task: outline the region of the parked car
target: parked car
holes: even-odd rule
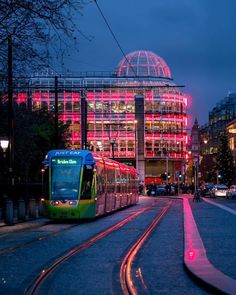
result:
[[[211,191],[210,192],[210,197],[226,197],[226,193],[228,189],[228,186],[224,184],[218,184],[220,185],[215,185]]]
[[[167,185],[157,185],[156,190],[156,195],[158,196],[162,196],[167,195],[166,186]]]
[[[229,189],[227,190],[226,194],[226,198],[229,199],[236,198],[236,185],[231,185]]]
[[[204,183],[206,184],[202,187],[201,192],[201,196],[205,197],[206,196],[210,196],[210,193],[211,191],[214,187],[214,183]]]

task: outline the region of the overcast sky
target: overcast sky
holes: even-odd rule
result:
[[[189,106],[189,112],[193,119],[197,117],[200,124],[208,122],[208,113],[216,104],[230,92],[236,92],[236,0],[131,0],[97,0],[99,5],[125,53],[137,50],[150,50],[163,58],[169,66],[175,83],[179,85],[185,85],[184,92],[191,95],[192,101]],[[112,71],[123,57],[120,50],[108,29],[94,2],[90,2],[83,11],[83,16],[78,16],[76,20],[81,30],[87,37],[91,37],[91,42],[80,35],[78,46],[79,52],[74,51],[73,47],[64,61],[65,68],[74,72],[96,70]]]

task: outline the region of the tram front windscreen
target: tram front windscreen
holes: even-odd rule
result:
[[[78,194],[80,185],[80,178],[82,161],[82,157],[53,157],[51,161],[51,200],[74,200],[78,198]]]

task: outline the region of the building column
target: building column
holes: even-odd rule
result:
[[[135,120],[137,120],[137,146],[137,153],[136,157],[138,157],[137,161],[138,165],[139,176],[139,180],[143,182],[145,181],[145,167],[144,148],[145,144],[144,139],[144,96],[142,95],[136,95],[135,98]]]

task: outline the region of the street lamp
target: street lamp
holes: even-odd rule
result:
[[[138,139],[137,128],[138,120],[134,120],[135,132],[135,164],[137,171],[138,169],[138,145],[137,141]]]
[[[5,155],[6,151],[9,145],[9,140],[7,139],[0,139],[0,145],[3,151],[5,157]]]
[[[221,178],[221,175],[217,169],[217,185],[218,185]]]

